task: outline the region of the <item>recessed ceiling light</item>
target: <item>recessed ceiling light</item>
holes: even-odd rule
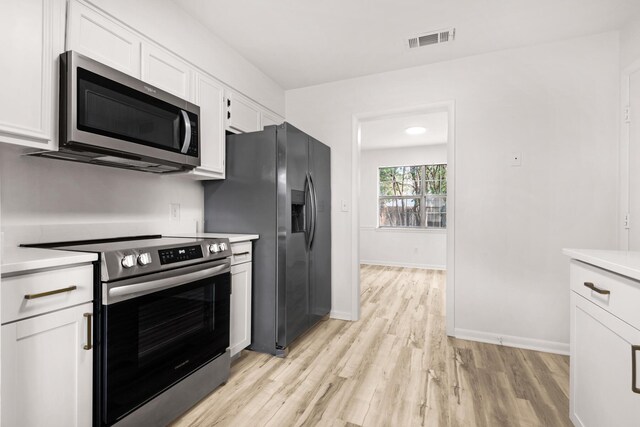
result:
[[[415,126],[417,127],[410,127],[406,129],[405,128],[405,133],[409,134],[410,135],[418,135],[426,133],[426,128],[419,126]]]

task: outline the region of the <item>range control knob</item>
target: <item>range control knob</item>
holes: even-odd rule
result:
[[[137,260],[139,265],[143,266],[151,263],[152,261],[150,253],[143,253],[139,255]]]
[[[226,243],[223,242],[219,244],[220,250],[223,251],[227,250],[227,246]]]
[[[216,243],[214,243],[209,246],[209,252],[212,253],[217,253],[221,250],[220,246]]]
[[[125,268],[130,268],[134,266],[136,262],[135,256],[133,255],[126,255],[121,261],[121,265]]]

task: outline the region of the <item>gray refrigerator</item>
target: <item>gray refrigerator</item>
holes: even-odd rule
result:
[[[254,242],[253,252],[252,303],[252,350],[284,356],[290,344],[331,311],[331,211],[330,148],[286,122],[281,125],[267,127],[262,131],[228,136],[226,144],[226,179],[204,183],[205,205],[205,232],[258,233],[261,237]]]

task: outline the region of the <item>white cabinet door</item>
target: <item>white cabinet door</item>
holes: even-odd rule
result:
[[[632,377],[632,364],[634,356],[640,364],[640,350],[632,353],[632,346],[640,344],[640,330],[636,329],[584,298],[572,292],[571,331],[571,383],[570,416],[575,426],[588,427],[619,426],[632,426],[640,424],[640,395],[632,390],[632,384],[640,388],[640,368],[636,374],[636,378]]]
[[[224,178],[225,166],[225,127],[224,88],[220,83],[209,77],[198,73],[196,80],[196,96],[195,103],[200,106],[200,136],[201,166],[194,171],[196,175],[200,173],[205,177],[209,174],[214,174],[210,177]]]
[[[191,101],[193,98],[191,95],[191,87],[192,69],[187,63],[166,51],[150,44],[144,43],[142,47],[142,80],[150,84],[175,95],[183,99]]]
[[[231,304],[230,333],[230,355],[233,356],[248,346],[251,342],[251,306],[252,284],[251,269],[252,263],[249,262],[231,266],[232,284]]]
[[[276,115],[271,114],[263,111],[261,114],[261,129],[263,129],[267,126],[274,125],[279,125],[283,123],[284,119]]]
[[[0,62],[0,92],[2,96],[0,103],[0,142],[4,142],[42,149],[56,149],[56,144],[54,136],[57,99],[58,56],[64,50],[64,24],[65,4],[64,0],[14,0],[2,2],[0,15],[0,36],[3,58]]]
[[[88,319],[84,313],[92,314],[92,303],[87,303],[82,305],[8,324],[2,326],[2,373],[2,426],[37,427],[41,426],[56,427],[90,427],[92,420],[92,350],[83,348],[88,344]]]
[[[227,125],[229,129],[235,132],[252,132],[260,130],[260,111],[259,107],[247,98],[234,92],[229,91],[227,97]]]
[[[71,1],[69,11],[67,49],[76,51],[104,64],[140,79],[141,38],[121,25],[120,25],[87,6],[76,1]]]

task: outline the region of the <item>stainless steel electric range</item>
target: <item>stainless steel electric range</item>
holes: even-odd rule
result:
[[[125,238],[26,245],[100,254],[95,266],[94,311],[96,318],[94,326],[96,349],[94,353],[94,426],[157,426],[166,425],[229,378],[230,261],[231,251],[228,239],[171,238],[155,235]]]

